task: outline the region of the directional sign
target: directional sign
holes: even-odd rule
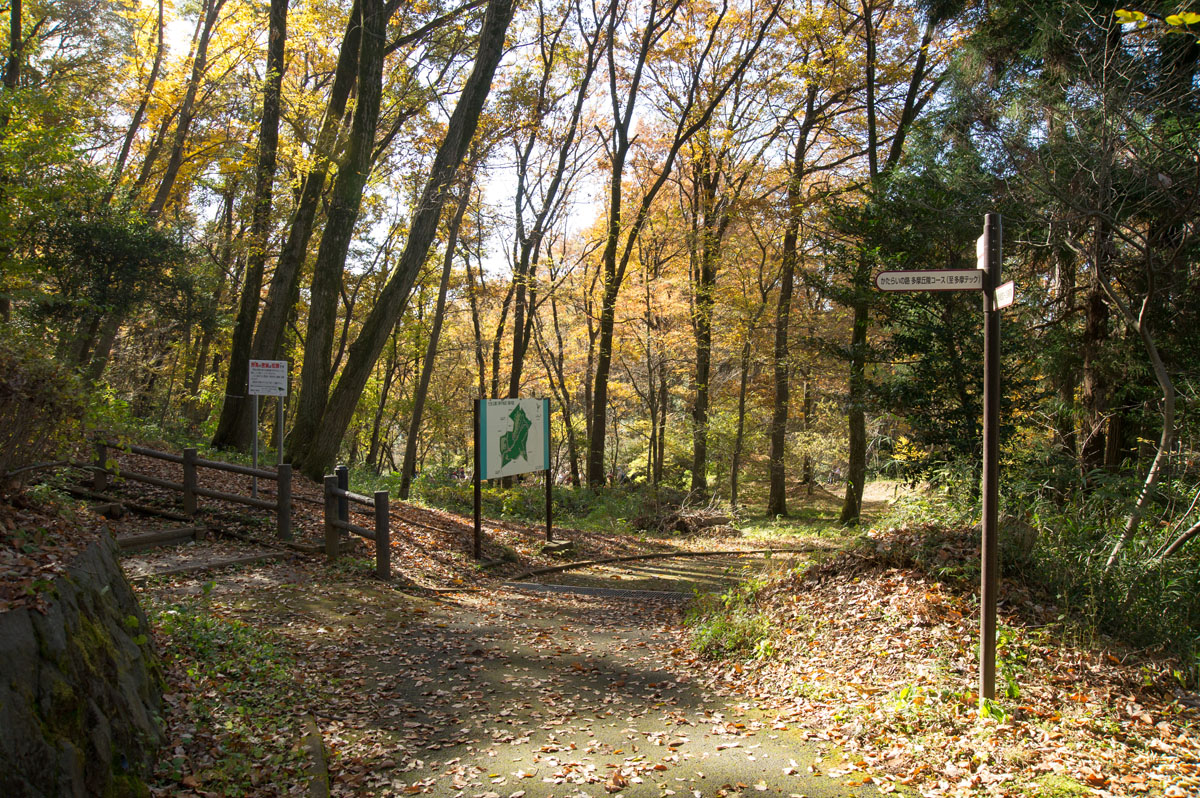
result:
[[[947,269],[945,270],[923,270],[885,271],[876,275],[875,282],[877,288],[884,291],[898,292],[929,291],[977,291],[983,289],[983,271],[978,269]]]
[[[1015,297],[1015,285],[1013,281],[1008,281],[1003,284],[995,288],[994,295],[995,309],[998,310],[1005,308],[1013,304]]]

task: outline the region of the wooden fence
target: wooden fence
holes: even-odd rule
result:
[[[329,559],[334,559],[338,556],[341,536],[340,531],[351,532],[374,542],[376,554],[376,577],[387,581],[391,577],[390,554],[389,495],[387,491],[376,491],[373,498],[353,493],[348,490],[348,470],[343,466],[339,466],[336,474],[324,476],[324,504],[325,550]],[[375,529],[371,530],[349,522],[349,502],[372,507],[374,511]]]
[[[194,448],[184,449],[181,456],[142,447],[98,440],[95,444],[95,459],[90,468],[93,474],[93,490],[100,492],[107,487],[110,476],[114,475],[182,493],[184,513],[191,516],[199,512],[198,497],[206,497],[275,511],[277,518],[277,538],[292,541],[291,509],[292,469],[290,464],[280,464],[275,472],[200,458]],[[197,472],[201,467],[278,482],[275,501],[218,491],[200,486]],[[123,469],[108,469],[108,452],[114,449],[182,465],[182,482],[176,482]]]

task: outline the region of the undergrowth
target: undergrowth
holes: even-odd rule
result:
[[[1077,628],[1081,637],[1105,636],[1137,649],[1163,653],[1178,661],[1173,674],[1178,683],[1194,687],[1200,680],[1200,542],[1194,541],[1170,557],[1160,555],[1180,530],[1196,521],[1191,499],[1198,491],[1193,479],[1164,484],[1134,539],[1110,567],[1107,563],[1139,486],[1135,475],[1094,474],[1086,491],[1077,485],[1071,492],[1049,487],[1053,481],[1011,478],[1001,490],[1000,561],[1002,574],[1048,596],[1058,608],[1062,620]],[[955,478],[929,489],[911,492],[880,525],[885,527],[926,529],[909,555],[912,565],[941,578],[978,579],[979,561],[970,558],[938,559],[947,535],[957,535],[979,545],[979,503],[966,478]]]
[[[692,648],[704,658],[714,660],[737,658],[769,658],[774,652],[771,621],[766,613],[756,607],[757,594],[767,582],[761,578],[754,578],[730,588],[721,594],[698,594],[688,610],[685,621],[691,628]]]

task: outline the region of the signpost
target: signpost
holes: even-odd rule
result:
[[[1000,283],[1002,256],[1002,224],[999,214],[990,213],[985,216],[983,233],[976,242],[977,269],[886,271],[876,275],[875,284],[879,290],[892,292],[931,291],[982,291],[984,300],[984,417],[983,422],[984,458],[982,475],[980,669],[979,693],[981,708],[995,697],[996,623],[998,574],[998,442],[1000,389],[999,311],[1011,305],[1015,297],[1014,282]]]
[[[550,448],[550,399],[519,399],[481,399],[474,402],[474,431],[475,453],[474,486],[474,555],[477,560],[481,557],[482,528],[481,523],[481,481],[543,470],[546,475],[546,541],[552,541],[552,484]]]
[[[983,235],[977,249],[984,274],[984,399],[983,416],[984,458],[982,475],[980,667],[980,707],[995,697],[996,625],[998,581],[998,449],[1000,386],[999,380],[1000,358],[1000,317],[996,294],[1002,265],[1002,230],[1000,214],[988,213],[985,217]]]
[[[277,456],[277,465],[283,464],[283,448],[284,400],[287,394],[288,380],[288,361],[266,360],[257,360],[249,359],[248,393],[253,396],[253,413],[255,429],[253,444],[253,465],[256,470],[258,466],[258,436],[259,396],[278,396],[277,417],[277,434],[279,441]],[[257,498],[257,476],[252,481],[252,496]]]

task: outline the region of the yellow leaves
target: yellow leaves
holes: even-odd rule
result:
[[[1145,13],[1140,11],[1132,11],[1125,9],[1119,9],[1114,12],[1114,16],[1120,24],[1133,24],[1139,29],[1145,29],[1151,24]],[[1161,18],[1163,22],[1174,28],[1183,28],[1200,24],[1200,13],[1192,12],[1182,12]]]

